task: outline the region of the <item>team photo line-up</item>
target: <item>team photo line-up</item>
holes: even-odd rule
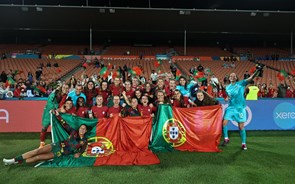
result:
[[[115,116],[124,117],[135,116],[150,117],[154,117],[159,107],[163,104],[168,104],[173,107],[184,108],[208,106],[218,105],[219,103],[208,90],[208,86],[219,88],[218,81],[210,80],[210,84],[207,84],[207,80],[201,80],[197,77],[190,77],[189,81],[185,76],[176,76],[171,72],[164,74],[151,74],[151,83],[146,82],[143,86],[138,76],[129,76],[130,80],[123,80],[118,76],[113,77],[110,81],[106,80],[101,80],[98,87],[96,83],[90,79],[86,80],[84,84],[78,83],[73,79],[70,83],[58,82],[56,87],[49,96],[42,118],[42,129],[40,135],[40,145],[38,149],[33,150],[11,159],[3,159],[4,165],[8,165],[22,163],[31,163],[39,161],[49,160],[62,155],[74,154],[75,158],[81,157],[87,146],[87,138],[85,134],[90,129],[87,125],[83,124],[76,130],[69,125],[59,114],[63,113],[83,118],[95,119],[110,118]],[[228,101],[228,106],[225,111],[222,123],[222,131],[224,139],[222,146],[226,146],[229,142],[227,126],[228,121],[237,121],[242,142],[241,146],[242,150],[247,150],[246,141],[246,132],[244,126],[246,119],[246,102],[245,97],[251,93],[251,89],[245,90],[248,84],[252,83],[255,77],[259,77],[263,71],[263,66],[258,65],[252,75],[245,79],[238,81],[238,76],[234,73],[229,74],[229,83],[223,88],[225,96],[225,101]],[[53,113],[65,130],[70,134],[66,140],[46,145],[45,141],[47,130],[50,125],[50,117]],[[176,133],[171,130],[170,134]]]

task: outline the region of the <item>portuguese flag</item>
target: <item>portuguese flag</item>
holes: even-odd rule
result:
[[[112,165],[142,165],[159,164],[160,162],[157,156],[151,152],[148,148],[152,125],[152,121],[151,117],[147,118],[139,117],[131,117],[123,118],[116,116],[106,119],[101,119],[97,124],[97,119],[87,119],[69,115],[67,114],[62,114],[62,118],[71,126],[75,129],[78,129],[81,123],[93,128],[85,135],[88,137],[88,145],[84,153],[78,158],[74,158],[73,155],[66,155],[41,164],[41,167],[74,167],[89,166]],[[62,141],[68,138],[68,134],[54,116],[52,119],[52,136],[53,142],[57,142]]]
[[[162,152],[178,150],[183,151],[211,152],[218,152],[220,151],[218,147],[220,140],[222,132],[222,110],[221,105],[203,107],[185,108],[173,108],[169,105],[159,105],[157,114],[154,119],[153,128],[152,140],[150,145],[150,149],[154,152]]]

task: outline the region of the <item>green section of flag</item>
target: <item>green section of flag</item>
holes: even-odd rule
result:
[[[48,161],[42,164],[41,167],[76,167],[89,166],[93,166],[96,159],[95,157],[85,157],[81,156],[75,159],[73,155],[66,155],[55,159],[51,161]],[[62,118],[73,128],[77,130],[80,126],[80,125],[84,124],[88,127],[88,131],[85,135],[89,138],[97,136],[96,135],[96,129],[97,119],[88,119],[70,115],[68,114],[61,114]],[[52,119],[52,132],[53,142],[59,142],[65,140],[69,137],[69,135],[59,122],[53,114]]]
[[[8,77],[7,80],[8,84],[10,85],[14,85],[15,83],[14,79],[12,77]]]
[[[173,148],[171,143],[167,143],[164,138],[163,135],[162,130],[163,132],[163,126],[164,126],[166,121],[172,118],[173,118],[172,109],[173,108],[169,105],[160,105],[159,104],[157,113],[153,120],[152,135],[152,140],[150,144],[149,149],[153,151],[154,152],[159,152],[174,151],[174,148]]]
[[[93,119],[83,118],[75,116],[73,116],[69,114],[61,114],[62,118],[73,128],[76,130],[78,130],[81,125],[84,124],[88,127],[88,131],[86,134],[86,135],[88,138],[96,136],[96,129],[97,119]],[[56,118],[57,117],[53,116],[52,126],[53,138],[53,142],[58,142],[66,140],[69,136],[69,135]]]

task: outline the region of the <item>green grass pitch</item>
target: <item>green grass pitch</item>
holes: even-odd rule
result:
[[[222,152],[218,153],[175,152],[169,153],[157,153],[162,164],[147,166],[110,166],[90,167],[68,168],[34,168],[33,165],[21,165],[5,166],[2,162],[3,157],[9,158],[30,150],[38,146],[38,141],[39,135],[35,133],[0,133],[0,184],[24,184],[28,183],[33,184],[37,183],[44,184],[50,183],[59,184],[67,183],[71,184],[80,183],[88,184],[93,183],[138,183],[147,183],[152,184],[157,183],[161,184],[166,183],[196,183],[200,184],[204,183],[217,184],[240,184],[247,183],[252,184],[263,183],[267,184],[276,183],[295,183],[295,131],[249,131],[247,139],[248,150],[243,152],[240,148],[240,138],[237,132],[230,132],[231,143],[224,148]]]

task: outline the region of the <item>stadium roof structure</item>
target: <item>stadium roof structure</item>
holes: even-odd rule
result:
[[[291,10],[259,10],[217,9],[174,8],[165,8],[161,7],[157,8],[135,7],[118,7],[63,5],[36,5],[0,4],[0,14],[2,18],[0,29],[1,37],[7,36],[24,35],[29,35],[38,36],[38,34],[42,35],[66,37],[71,33],[79,35],[80,33],[87,34],[90,28],[99,37],[113,36],[116,37],[125,37],[129,35],[141,33],[140,35],[147,33],[162,35],[182,35],[185,29],[188,34],[220,34],[225,35],[229,34],[242,35],[284,35],[289,38],[291,33],[295,27],[295,11],[292,10],[292,6],[289,6]],[[205,6],[210,8],[215,6]]]

